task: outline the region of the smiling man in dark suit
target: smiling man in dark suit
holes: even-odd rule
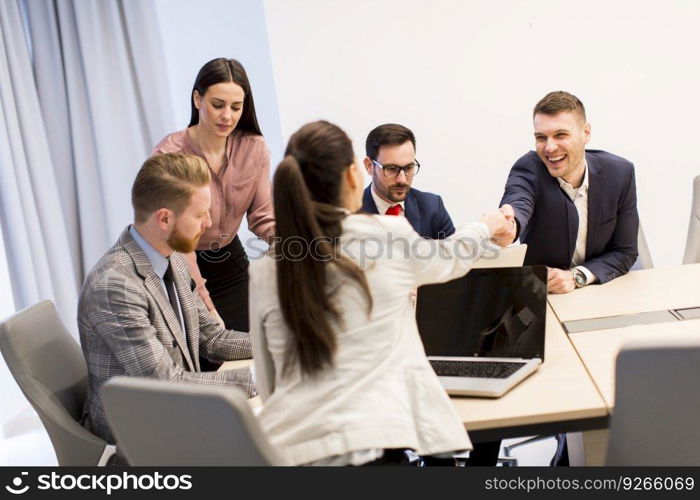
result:
[[[548,292],[553,293],[567,293],[577,288],[596,282],[605,283],[628,272],[638,256],[637,241],[639,222],[636,204],[636,189],[633,163],[604,151],[584,149],[590,138],[591,128],[586,119],[584,106],[578,98],[567,92],[558,91],[549,93],[534,107],[533,116],[536,151],[531,151],[519,159],[510,171],[501,205],[510,205],[514,212],[516,224],[511,235],[529,246],[524,264],[548,265]]]
[[[510,236],[528,244],[525,265],[548,265],[548,292],[553,293],[568,293],[577,288],[598,282],[605,283],[628,272],[638,256],[637,242],[639,223],[636,202],[635,174],[633,164],[625,159],[603,151],[584,149],[590,140],[591,126],[587,121],[584,106],[577,97],[567,92],[556,91],[548,94],[538,102],[533,111],[533,120],[536,149],[522,156],[511,169],[500,205],[512,207],[516,223]],[[558,439],[557,450],[552,465],[569,465],[565,439]]]
[[[396,124],[383,124],[373,129],[369,134],[366,141],[366,156],[363,163],[372,180],[371,185],[364,190],[362,211],[374,214],[404,215],[416,232],[426,238],[441,239],[452,235],[455,231],[452,221],[444,206],[441,197],[431,193],[423,192],[411,187],[414,176],[420,171],[420,165],[416,158],[416,141],[413,132],[404,126]]]

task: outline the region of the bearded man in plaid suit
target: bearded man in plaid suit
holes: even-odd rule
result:
[[[175,154],[164,154],[147,160],[138,173],[132,189],[135,224],[126,228],[116,243],[98,262],[87,277],[81,292],[78,314],[80,338],[88,369],[88,391],[81,422],[87,429],[111,443],[115,442],[105,414],[100,394],[102,383],[116,375],[149,377],[176,382],[227,384],[240,388],[249,396],[257,394],[250,369],[209,372],[200,371],[199,355],[216,362],[252,357],[249,333],[226,330],[209,313],[194,289],[187,260],[183,254],[193,252],[203,231],[210,226],[210,173],[204,161],[194,156]]]

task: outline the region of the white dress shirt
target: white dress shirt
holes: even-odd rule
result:
[[[575,248],[572,258],[571,267],[575,267],[582,271],[586,277],[586,284],[590,284],[596,281],[595,275],[585,267],[581,265],[585,262],[587,236],[588,210],[588,190],[589,186],[588,169],[587,164],[585,166],[583,182],[579,188],[574,188],[572,184],[566,182],[563,178],[559,177],[557,179],[562,189],[573,202],[577,210],[579,222]]]

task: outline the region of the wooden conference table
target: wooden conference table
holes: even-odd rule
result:
[[[592,381],[552,310],[548,304],[545,334],[545,360],[538,370],[503,396],[496,399],[453,396],[451,399],[473,442],[480,442],[512,437],[548,434],[604,428],[607,424],[608,411],[605,402]]]
[[[633,271],[603,285],[592,285],[574,291],[568,294],[550,295],[548,300],[559,320],[564,323],[574,321],[675,309],[691,308],[700,306],[700,263],[688,265]]]
[[[545,342],[545,362],[537,371],[502,397],[497,399],[465,397],[451,397],[473,443],[511,437],[605,428],[607,421],[607,411],[605,403],[594,385],[550,307],[548,305]],[[251,365],[251,360],[225,362],[221,369],[228,369]],[[261,405],[258,397],[250,401],[253,408]]]
[[[550,295],[548,299],[545,348],[545,362],[536,372],[499,399],[464,397],[451,397],[452,401],[474,443],[512,437],[605,429],[614,403],[614,365],[617,354],[628,339],[662,339],[665,335],[681,336],[700,331],[700,319],[680,321],[670,313],[663,315],[668,310],[681,310],[700,306],[700,264],[631,272],[604,285],[592,285],[565,295]],[[566,333],[564,325],[575,325],[579,330],[588,324],[575,322],[609,317],[625,317],[630,324],[623,327]],[[250,364],[251,360],[225,363],[223,369]],[[637,318],[641,322],[656,322],[652,324],[636,324]],[[255,398],[251,404],[260,406],[259,399]],[[643,313],[662,312],[652,317]]]
[[[474,442],[518,436],[605,429],[614,404],[614,367],[617,354],[626,341],[633,339],[660,339],[700,333],[700,318],[700,311],[691,310],[700,306],[700,264],[635,271],[603,285],[592,285],[564,295],[550,295],[546,331],[545,362],[538,371],[504,396],[496,400],[452,397],[453,402]],[[579,331],[567,335],[567,329]]]
[[[615,366],[617,355],[625,344],[632,341],[669,341],[692,337],[697,338],[700,334],[700,319],[685,321],[678,321],[674,323],[669,323],[631,326],[617,329],[601,330],[571,334],[570,339],[584,363],[591,377],[604,399],[609,410],[614,409],[615,397]]]
[[[558,317],[565,325],[598,317],[612,317],[613,321],[628,319],[627,325],[616,328],[603,328],[570,333],[569,338],[603,398],[609,411],[614,408],[614,391],[615,363],[617,355],[626,342],[637,340],[668,340],[700,334],[700,320],[695,309],[700,305],[700,264],[635,271],[603,285],[583,288],[567,295],[549,296],[549,302]],[[643,316],[650,313],[655,313],[654,317]],[[666,317],[656,314],[666,312]]]
[[[626,343],[633,341],[666,341],[700,334],[700,288],[697,284],[700,279],[700,265],[695,264],[630,272],[624,276],[603,285],[586,287],[566,295],[550,295],[549,302],[565,330],[570,332],[568,337],[605,402],[609,414],[613,413],[615,402],[615,367],[617,356]],[[607,430],[583,434],[581,441],[585,454],[585,463],[589,465],[603,465],[607,445]]]

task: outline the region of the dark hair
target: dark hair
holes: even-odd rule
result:
[[[241,63],[234,59],[218,58],[206,63],[197,74],[190,97],[191,103],[191,117],[188,128],[199,122],[199,110],[195,107],[193,94],[195,90],[203,97],[209,87],[222,82],[234,82],[244,90],[244,99],[241,116],[235,130],[247,131],[258,135],[262,135],[258,124],[251,87],[246,72]]]
[[[380,147],[384,145],[400,145],[410,140],[415,150],[416,144],[415,136],[412,131],[406,127],[398,124],[387,123],[376,127],[369,133],[365,143],[366,155],[370,158],[376,160]]]
[[[144,223],[153,212],[162,208],[167,208],[179,215],[189,203],[194,187],[209,185],[210,181],[210,175],[208,166],[200,157],[189,155],[172,153],[154,156],[146,160],[140,169],[132,187],[132,205],[134,209],[134,215],[136,223]]]
[[[356,282],[366,294],[369,312],[372,306],[372,298],[365,275],[354,262],[342,256],[336,247],[336,242],[342,231],[341,222],[347,215],[339,209],[343,174],[355,159],[350,138],[338,127],[325,121],[317,121],[304,126],[291,136],[283,160],[276,169],[273,187],[277,242],[274,247],[277,270],[278,297],[283,317],[292,334],[292,341],[282,370],[287,372],[298,359],[303,375],[313,375],[326,366],[331,366],[337,345],[333,324],[342,324],[341,313],[332,302],[333,294],[341,288],[332,277],[344,277]],[[302,251],[302,258],[293,258],[291,244]],[[340,272],[331,275],[329,266]]]
[[[585,123],[586,119],[585,109],[583,103],[574,95],[564,91],[555,91],[549,93],[537,103],[533,111],[533,119],[536,114],[555,115],[562,112],[574,112],[578,113]]]

